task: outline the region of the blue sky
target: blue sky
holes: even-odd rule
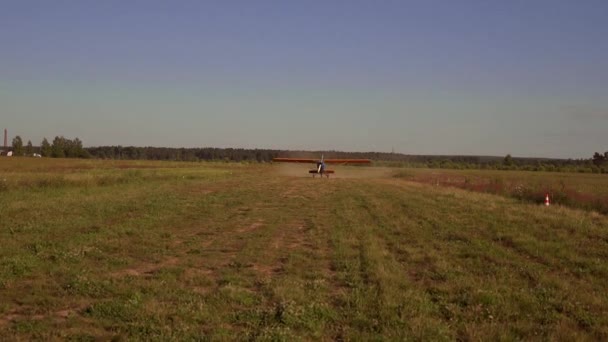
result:
[[[590,157],[594,151],[608,151],[608,1],[600,1],[138,1],[23,1],[0,1],[0,125],[34,143],[59,135],[81,138],[86,145],[121,145],[191,147],[207,146],[294,149],[331,149],[351,151],[392,151],[415,154],[449,154],[566,157]]]

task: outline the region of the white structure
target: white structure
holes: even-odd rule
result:
[[[11,151],[7,152],[7,157],[12,157],[13,153],[14,152]]]

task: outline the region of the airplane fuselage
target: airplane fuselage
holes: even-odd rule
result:
[[[322,177],[324,174],[328,179],[330,174],[334,173],[334,170],[327,169],[325,164],[323,161],[319,161],[317,162],[316,163],[316,168],[311,170],[309,170],[309,173],[313,175],[314,178],[316,175],[320,175]]]

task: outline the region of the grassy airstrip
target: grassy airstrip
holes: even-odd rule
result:
[[[0,340],[31,339],[154,339],[393,340],[410,339],[419,340],[608,339],[608,218],[598,212],[559,206],[547,207],[513,198],[415,182],[392,174],[393,170],[370,168],[336,169],[346,177],[320,180],[307,177],[305,165],[287,172],[278,165],[64,160],[5,158],[0,159]],[[526,179],[531,173],[508,173]]]

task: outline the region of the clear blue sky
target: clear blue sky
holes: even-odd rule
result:
[[[175,1],[33,1],[0,1],[0,126],[37,144],[44,136],[80,137],[86,145],[121,145],[189,147],[205,146],[295,149],[333,149],[351,151],[395,151],[414,154],[471,154],[589,158],[594,151],[608,151],[608,1],[515,0],[511,1]]]

